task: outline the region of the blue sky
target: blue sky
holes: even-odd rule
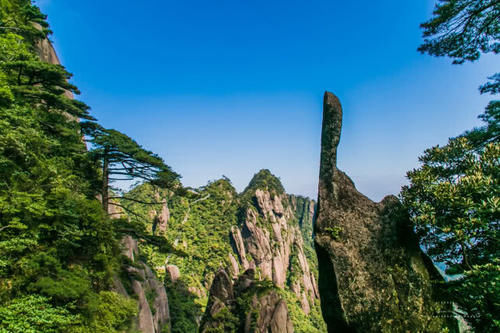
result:
[[[477,87],[499,68],[500,62],[492,57],[482,57],[479,62],[457,66],[448,59],[421,55],[416,50],[421,41],[419,24],[430,17],[435,1],[401,1],[391,0],[369,1],[229,1],[177,1],[87,0],[83,1],[39,0],[38,4],[47,15],[54,33],[52,40],[63,63],[74,76],[73,81],[82,91],[80,98],[92,107],[93,114],[105,126],[125,132],[147,148],[157,153],[182,176],[184,185],[197,187],[224,175],[230,178],[238,190],[243,190],[255,172],[265,167],[281,178],[287,192],[316,197],[318,178],[323,91],[331,91],[341,98],[344,111],[344,123],[338,159],[339,167],[350,175],[361,192],[378,201],[388,194],[398,193],[405,180],[405,172],[418,166],[418,157],[426,147],[446,143],[447,139],[480,124],[477,119],[490,97],[479,95]]]

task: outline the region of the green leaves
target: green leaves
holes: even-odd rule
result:
[[[39,295],[31,295],[14,299],[4,306],[0,307],[0,333],[33,333],[44,332],[48,333],[67,332],[71,327],[80,322],[79,316],[71,313],[64,307],[55,307],[50,303],[50,299]]]
[[[67,95],[67,91],[79,95],[78,89],[67,81],[73,76],[65,70],[63,66],[46,63],[40,60],[37,54],[33,53],[25,39],[19,35],[11,32],[4,34],[0,34],[0,71],[0,102],[5,105],[9,102],[15,102],[20,105],[31,105],[38,104],[39,108],[43,106],[45,110],[53,112],[58,111],[77,118],[94,119],[88,115],[89,107],[82,102],[74,100]]]
[[[420,168],[407,173],[411,185],[403,187],[402,195],[403,201],[409,212],[422,245],[434,260],[447,264],[447,274],[460,274],[460,278],[449,284],[449,297],[460,305],[467,313],[466,320],[482,331],[495,331],[499,326],[500,303],[497,296],[500,267],[496,258],[500,257],[500,143],[498,139],[498,114],[492,109],[481,118],[486,122],[485,126],[465,133],[461,136],[449,140],[448,144],[442,147],[438,146],[428,149],[420,159],[423,164]]]
[[[103,199],[103,205],[107,212],[107,207],[110,203],[109,190],[113,182],[121,180],[147,182],[154,186],[158,186],[162,188],[173,187],[177,182],[180,176],[176,173],[157,155],[145,149],[134,140],[121,132],[111,129],[106,129],[94,122],[84,122],[82,125],[82,131],[90,145],[90,157],[101,165],[102,169],[102,187],[101,192]]]
[[[29,0],[0,0],[0,100],[0,305],[0,332],[114,332],[127,326],[130,318],[135,315],[136,304],[115,294],[107,294],[114,271],[118,266],[119,250],[113,225],[96,198],[95,184],[99,182],[97,168],[89,156],[82,138],[81,127],[77,120],[81,118],[92,120],[84,103],[72,99],[70,93],[78,93],[77,88],[68,82],[71,76],[62,66],[42,62],[36,52],[39,41],[49,33],[45,17]],[[117,311],[114,315],[105,312],[102,307]]]
[[[275,176],[267,169],[262,169],[256,174],[255,174],[247,187],[243,192],[252,192],[256,190],[256,189],[267,190],[275,194],[281,194],[286,193],[282,185],[280,180]]]
[[[500,52],[500,2],[496,0],[439,0],[434,11],[434,15],[432,19],[422,24],[424,38],[424,43],[419,47],[419,51],[423,53],[428,53],[435,56],[447,56],[452,58],[454,64],[460,64],[466,61],[473,61],[479,59],[481,53],[487,53],[492,52],[496,54]]]
[[[136,301],[125,297],[114,292],[106,291],[101,291],[98,295],[94,296],[89,302],[86,311],[92,315],[88,316],[93,319],[89,322],[85,323],[86,328],[79,332],[97,332],[110,333],[127,330],[131,325],[132,322],[137,313],[137,306]]]

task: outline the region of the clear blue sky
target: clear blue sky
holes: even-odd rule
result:
[[[228,0],[200,1],[178,1],[87,0],[83,1],[39,0],[38,4],[46,14],[54,32],[52,39],[63,64],[75,75],[73,81],[82,91],[80,98],[92,107],[94,116],[105,126],[125,132],[147,148],[157,153],[182,176],[184,185],[197,187],[225,175],[231,179],[238,190],[242,190],[256,171],[267,167],[281,179],[288,192],[316,197],[318,175],[323,92],[328,89],[340,97],[344,110],[344,124],[338,160],[339,166],[353,178],[359,190],[377,201],[389,193],[398,193],[408,170],[418,166],[417,157],[429,146],[446,143],[447,139],[481,123],[476,118],[488,101],[488,96],[480,96],[477,89],[500,65],[498,59],[483,57],[479,62],[460,66],[452,65],[449,59],[420,55],[416,50],[421,41],[419,24],[430,17],[434,1],[403,1],[399,0],[361,1],[242,1]]]

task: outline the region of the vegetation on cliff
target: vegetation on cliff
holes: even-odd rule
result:
[[[233,274],[244,269],[241,264],[237,262],[238,254],[235,250],[231,234],[232,228],[237,228],[241,223],[246,209],[258,210],[252,198],[257,190],[268,191],[286,198],[287,204],[294,206],[294,216],[288,223],[296,228],[301,220],[308,238],[304,238],[304,251],[310,262],[311,270],[316,277],[317,267],[311,246],[312,238],[312,222],[309,210],[310,199],[299,197],[287,196],[279,179],[266,170],[261,170],[254,177],[243,193],[238,194],[228,178],[222,178],[197,189],[188,189],[172,191],[155,189],[149,184],[143,184],[126,193],[126,197],[134,200],[121,201],[132,223],[142,223],[148,232],[163,238],[174,247],[172,253],[160,253],[147,244],[140,244],[141,251],[156,270],[159,276],[165,277],[172,319],[172,332],[193,332],[197,330],[208,302],[209,292],[214,277],[219,269],[224,268]],[[287,302],[290,316],[297,332],[325,332],[325,327],[320,313],[319,300],[312,304],[310,314],[306,315],[301,307],[300,301],[288,285],[279,292]],[[302,273],[297,258],[292,254],[288,282],[292,283],[294,274],[298,276]],[[161,212],[168,208],[168,221],[158,222]],[[171,270],[177,270],[181,273],[172,280]],[[158,223],[168,224],[164,231],[159,231]],[[144,205],[139,202],[156,201],[151,205]],[[263,220],[259,221],[264,225],[271,223]],[[288,201],[296,203],[291,205]],[[247,259],[252,260],[248,254]]]
[[[111,291],[113,278],[118,272],[121,262],[119,242],[123,234],[118,230],[96,197],[102,194],[101,164],[92,157],[82,139],[83,127],[95,121],[84,103],[72,98],[79,90],[67,81],[72,77],[62,65],[41,61],[39,53],[50,32],[44,16],[29,0],[0,0],[0,332],[115,332],[128,328],[137,311],[136,302]]]

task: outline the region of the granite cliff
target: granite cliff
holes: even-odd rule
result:
[[[411,229],[409,221],[395,196],[387,196],[380,203],[376,203],[357,191],[352,180],[343,172],[337,169],[337,149],[340,139],[342,120],[342,108],[337,97],[327,92],[324,97],[323,123],[321,145],[321,161],[318,200],[318,212],[315,227],[315,245],[319,263],[319,290],[322,310],[329,332],[439,332],[446,326],[453,328],[453,323],[448,323],[440,316],[446,307],[436,300],[437,295],[433,282],[442,279],[430,261],[421,251]]]
[[[150,231],[171,241],[174,249],[185,254],[161,254],[146,246],[140,247],[158,276],[165,279],[171,312],[172,331],[192,331],[207,323],[207,313],[213,312],[213,284],[222,269],[229,278],[228,284],[236,285],[245,272],[252,272],[255,285],[269,283],[273,288],[272,294],[263,299],[258,298],[250,303],[259,308],[262,300],[267,305],[266,316],[271,314],[275,306],[283,307],[280,302],[286,304],[285,311],[296,331],[324,332],[326,328],[321,316],[317,283],[317,262],[312,243],[312,218],[314,214],[315,203],[307,198],[287,195],[279,179],[266,170],[261,170],[256,174],[243,192],[238,194],[228,179],[223,178],[198,189],[186,189],[182,194],[165,191],[157,191],[146,184],[131,191],[128,195],[140,201],[156,201],[158,205],[146,208],[135,203],[125,203],[129,209],[145,217],[150,223],[148,227]],[[226,311],[239,318],[236,307],[226,303]],[[263,290],[259,287],[244,292],[248,299],[254,290]]]
[[[141,332],[146,333],[170,332],[170,314],[167,294],[163,283],[158,279],[149,266],[140,259],[138,244],[137,240],[130,236],[125,236],[122,242],[123,250],[123,255],[129,260],[124,265],[122,273],[120,277],[115,278],[114,282],[115,286],[115,291],[125,296],[136,299],[138,303],[138,315],[134,324],[135,328]]]
[[[315,299],[319,298],[315,277],[311,272],[304,250],[304,242],[299,223],[295,215],[296,207],[292,205],[293,201],[284,191],[279,180],[267,170],[261,170],[252,180],[249,186],[242,195],[242,207],[240,213],[241,218],[239,226],[234,226],[231,231],[231,239],[235,252],[238,256],[239,262],[243,269],[255,268],[262,279],[268,279],[281,288],[288,287],[293,291],[300,301],[302,309],[308,315]]]
[[[255,278],[255,269],[248,269],[234,282],[224,270],[220,270],[216,275],[211,286],[208,304],[200,329],[201,333],[218,331],[231,332],[242,332],[246,333],[257,332],[284,333],[293,333],[294,331],[286,302],[279,294],[276,286],[269,281],[260,281]]]

